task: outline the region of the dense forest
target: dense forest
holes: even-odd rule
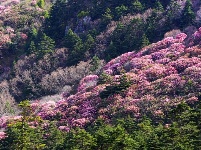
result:
[[[114,0],[10,0],[1,0],[0,5],[0,110],[0,150],[71,150],[108,150],[132,150],[136,149],[159,150],[173,149],[184,150],[201,150],[201,102],[201,82],[200,78],[201,72],[201,0],[128,0],[126,1]]]

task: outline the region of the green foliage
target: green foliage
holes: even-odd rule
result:
[[[105,59],[107,62],[111,60],[112,58],[116,58],[114,57],[118,55],[117,48],[113,42],[114,41],[111,41],[109,46],[108,47],[105,52]]]
[[[158,12],[159,11],[163,12],[164,10],[163,6],[159,0],[157,0],[155,4],[155,8]]]
[[[37,4],[40,8],[44,8],[45,4],[45,1],[43,0],[38,0]]]
[[[116,150],[123,149],[127,150],[134,149],[139,150],[143,149],[158,150],[174,149],[183,150],[196,150],[201,148],[201,111],[201,106],[200,102],[192,108],[187,103],[183,102],[165,114],[169,115],[164,121],[168,123],[156,123],[153,118],[149,118],[145,116],[138,119],[134,119],[131,117],[126,115],[122,118],[117,118],[108,124],[108,122],[104,122],[104,120],[97,120],[85,129],[75,128],[68,132],[63,132],[57,129],[54,123],[50,123],[43,131],[40,127],[32,128],[28,126],[28,122],[34,119],[40,120],[33,116],[31,112],[29,101],[23,101],[20,105],[22,112],[22,119],[19,121],[11,122],[6,130],[7,138],[3,140],[0,140],[0,149],[4,150],[17,149],[25,150],[28,149],[32,150],[33,149],[40,150],[44,149],[48,150],[65,149],[73,150],[77,149],[82,150],[86,149],[89,150],[97,149],[102,150],[108,149],[109,150]],[[48,136],[45,134],[48,133]]]
[[[138,13],[142,12],[144,8],[143,7],[143,6],[139,0],[135,0],[131,5],[131,12],[134,13]]]
[[[103,22],[108,23],[113,19],[113,16],[111,11],[110,8],[107,8],[105,12],[102,16],[103,20]]]
[[[67,133],[60,130],[58,128],[55,124],[54,122],[50,122],[47,128],[44,129],[44,133],[46,134],[45,139],[43,139],[45,144],[46,145],[45,150],[53,150],[62,149],[64,141],[65,141],[65,136],[66,138]]]
[[[99,78],[98,84],[107,84],[112,82],[112,76],[105,73],[102,73]]]
[[[192,9],[192,5],[190,0],[187,0],[182,14],[182,19],[181,17],[183,25],[183,26],[187,26],[193,24],[193,22],[195,18],[195,14]]]
[[[113,127],[108,125],[104,125],[96,131],[95,136],[97,140],[97,149],[101,149],[102,150],[106,149],[110,150],[115,149],[133,149],[135,146],[136,142],[126,133],[125,128],[124,128],[120,125],[115,126]]]
[[[114,94],[122,94],[131,84],[128,78],[124,73],[123,76],[122,74],[119,80],[120,83],[119,84],[109,85],[111,86],[106,86],[106,89],[100,93],[100,97],[103,99],[108,97]]]
[[[30,46],[29,44],[28,52],[31,53],[37,53],[37,49],[35,44],[34,41],[31,41]]]
[[[51,38],[55,41],[57,42],[64,38],[65,34],[65,30],[69,16],[69,9],[67,9],[67,4],[66,0],[57,0],[53,5],[49,13],[49,17],[45,20],[44,29],[45,34]]]
[[[92,58],[92,60],[90,64],[93,66],[89,69],[92,71],[92,72],[97,70],[99,66],[100,60],[96,55]]]
[[[150,44],[149,40],[145,34],[144,33],[141,40],[142,40],[141,48],[142,48]]]
[[[67,134],[64,144],[62,148],[64,149],[73,150],[93,150],[96,145],[96,143],[95,139],[91,134],[87,132],[83,129],[81,129],[77,128],[77,129],[71,131]]]
[[[82,18],[89,15],[89,12],[87,11],[83,11],[79,12],[77,16],[78,18]]]
[[[115,8],[115,14],[117,15],[114,16],[117,21],[121,16],[124,16],[127,12],[128,8],[124,5],[122,5]]]
[[[47,20],[50,16],[49,15],[49,13],[46,9],[43,14],[43,15]]]
[[[43,34],[40,39],[40,43],[39,41],[36,54],[39,56],[43,56],[45,54],[53,52],[54,48],[55,48],[55,44],[54,40],[53,40],[45,34]]]
[[[111,37],[111,41],[107,48],[105,52],[105,57],[107,61],[129,51],[138,50],[141,48],[142,42],[142,37],[146,30],[146,25],[144,21],[140,19],[133,19],[128,25],[124,25],[120,23],[118,24]]]
[[[89,51],[93,46],[95,42],[94,38],[89,34],[88,34],[85,42],[84,43],[84,47],[85,51]]]
[[[78,37],[71,29],[69,29],[65,37],[65,46],[72,50],[76,50],[75,49],[76,44],[79,45],[77,44],[82,42],[80,38],[79,39],[79,35]]]
[[[30,35],[31,33],[31,38],[36,39],[38,34],[38,33],[37,29],[33,27],[31,30]]]
[[[45,148],[45,144],[43,142],[42,135],[43,137],[43,132],[40,127],[36,127],[31,128],[28,124],[29,121],[35,121],[40,122],[40,118],[34,117],[32,115],[32,111],[30,108],[30,104],[28,100],[24,101],[22,101],[19,105],[21,112],[22,118],[18,121],[11,122],[8,126],[6,130],[7,139],[6,137],[3,141],[2,149],[7,150],[14,149],[19,150],[17,149],[22,150],[32,149],[41,150]]]
[[[69,54],[69,59],[68,63],[72,65],[72,64],[76,64],[80,59],[81,61],[81,57],[82,59],[85,51],[83,43],[79,36],[78,36],[70,29],[69,28],[67,35],[65,37],[65,46],[69,48],[70,49]],[[89,34],[87,37],[87,41],[89,45],[85,45],[85,48],[89,50],[93,43],[93,39]]]
[[[12,107],[10,102],[8,101],[6,101],[5,103],[5,107],[4,110],[5,108],[4,112],[6,112],[10,114],[15,114],[15,111],[13,107]]]
[[[176,1],[172,0],[171,0],[169,5],[167,9],[167,15],[166,13],[167,19],[167,23],[166,21],[167,25],[165,26],[169,26],[167,27],[171,29],[178,21],[180,23],[178,19],[179,19],[179,14],[178,16],[180,8],[180,7]]]
[[[100,31],[104,30],[109,23],[111,22],[114,17],[114,14],[113,16],[112,12],[110,8],[105,9],[107,10],[102,14],[102,21],[99,28],[100,28]]]

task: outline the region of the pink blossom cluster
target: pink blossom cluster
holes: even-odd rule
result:
[[[59,126],[58,129],[62,131],[69,132],[70,130],[71,129],[67,126]]]
[[[31,3],[32,6],[35,6],[37,4],[37,0],[32,0]]]
[[[196,31],[195,32],[192,36],[192,38],[191,36],[188,44],[189,47],[197,45],[201,43],[200,41],[201,39],[201,27]]]
[[[8,123],[11,121],[17,121],[22,119],[22,116],[2,116],[0,119],[0,130],[2,128],[6,128]]]
[[[56,107],[56,103],[53,101],[48,101],[48,102],[41,104],[40,109],[39,107],[38,114],[36,114],[40,116],[44,119],[50,119],[55,116],[54,108]]]
[[[173,67],[179,72],[183,71],[187,68],[195,65],[201,62],[201,59],[196,57],[187,58],[183,57],[180,57],[180,58],[176,60],[169,63],[168,62],[168,67],[169,65]]]
[[[20,35],[21,39],[26,40],[28,37],[26,34],[22,33]]]
[[[89,75],[85,77],[80,81],[78,88],[78,91],[81,92],[87,91],[85,90],[90,87],[96,86],[97,82],[97,79],[100,78],[96,75]]]
[[[0,119],[0,128],[6,128],[7,124],[8,121],[10,117],[8,116],[2,116]]]
[[[196,39],[197,39],[201,38],[201,27],[193,34],[193,38]]]
[[[173,67],[167,67],[161,64],[156,64],[152,66],[149,66],[151,67],[140,72],[142,75],[142,76],[144,75],[148,81],[154,81],[154,80],[162,78],[170,75],[173,74],[177,73],[177,70]]]
[[[0,5],[0,10],[1,12],[5,10],[7,8],[4,6]]]
[[[6,138],[6,133],[4,132],[0,132],[0,140]]]

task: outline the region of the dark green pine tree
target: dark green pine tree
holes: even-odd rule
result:
[[[131,7],[130,8],[132,13],[138,13],[142,12],[144,8],[140,1],[139,0],[135,0],[131,5]]]
[[[53,52],[54,48],[55,48],[55,44],[54,40],[53,40],[45,34],[44,33],[41,37],[40,41],[38,45],[38,47],[37,54],[41,56],[47,53],[49,53]]]
[[[30,46],[29,44],[28,53],[30,54],[38,52],[37,51],[36,46],[34,42],[35,41],[31,41]]]
[[[83,58],[84,52],[85,52],[83,43],[79,36],[74,33],[70,28],[65,38],[65,43],[64,43],[67,48],[69,48],[70,52],[69,50],[69,58],[68,63],[72,65],[76,64],[77,62]]]
[[[75,130],[71,130],[67,135],[64,142],[62,149],[75,150],[92,150],[97,148],[95,148],[96,144],[96,140],[90,133],[85,131],[84,129],[76,128]]]
[[[141,48],[142,48],[150,44],[149,40],[146,35],[147,34],[143,34],[141,44]]]
[[[66,0],[56,0],[56,1],[51,8],[49,15],[49,18],[46,19],[44,27],[44,32],[55,41],[60,41],[63,37],[64,39],[65,34],[65,30],[67,25],[67,21],[70,15],[68,13],[67,4]]]
[[[115,89],[116,89],[116,93],[123,93],[127,88],[131,86],[131,83],[127,76],[124,74],[126,73],[122,74],[119,81],[120,83],[121,84],[117,85]]]
[[[84,47],[85,51],[88,51],[93,47],[94,43],[95,42],[93,37],[89,34],[88,34],[85,42],[84,43]]]
[[[192,9],[192,4],[190,0],[187,0],[186,3],[185,7],[184,8],[182,16],[182,20],[183,26],[185,26],[193,24],[193,22],[195,18],[195,14]]]
[[[105,57],[106,61],[110,61],[113,57],[114,58],[118,55],[116,46],[115,45],[112,40],[110,43],[110,44],[105,52]]]
[[[164,10],[163,6],[159,0],[157,0],[155,4],[155,8],[158,12],[159,11],[163,12]]]
[[[115,9],[115,14],[117,14],[113,17],[117,20],[122,16],[126,14],[128,9],[127,6],[123,5],[119,6],[118,5]]]
[[[92,72],[97,70],[99,66],[100,60],[98,56],[97,58],[96,54],[92,59],[91,63],[90,64],[92,65],[90,69]]]
[[[111,12],[110,8],[107,8],[105,12],[102,16],[102,17],[104,24],[108,24],[113,18],[112,12]]]
[[[81,43],[82,41],[79,37],[79,36],[74,33],[71,29],[69,29],[65,37],[65,41],[64,46],[65,46],[70,49],[73,50],[75,50],[75,46],[79,44],[77,43]]]

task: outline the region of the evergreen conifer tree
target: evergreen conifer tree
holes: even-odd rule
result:
[[[142,38],[141,47],[142,48],[150,44],[149,40],[146,35],[147,34],[143,34]]]
[[[139,0],[135,0],[131,5],[131,9],[132,13],[138,13],[142,12],[143,8],[143,6]]]
[[[94,43],[95,42],[93,37],[89,34],[87,36],[86,42],[85,40],[84,47],[85,51],[87,51],[91,49]]]
[[[158,11],[162,11],[160,12],[164,11],[164,10],[163,6],[159,0],[157,0],[155,4],[155,9]]]
[[[55,43],[54,40],[53,40],[45,34],[43,34],[41,38],[39,45],[38,43],[38,48],[37,52],[39,55],[43,55],[47,53],[49,53],[53,51],[55,47]]]
[[[192,9],[192,5],[190,0],[187,0],[183,11],[182,18],[181,17],[183,25],[183,26],[192,24],[194,19],[195,19],[195,14]]]
[[[84,52],[85,52],[83,43],[80,37],[74,33],[70,28],[65,38],[65,46],[69,48],[70,52],[69,50],[69,64],[76,64],[82,57],[83,59]]]
[[[116,21],[117,20],[122,16],[126,14],[128,9],[127,6],[123,5],[116,7],[115,10],[116,15],[115,16]]]
[[[92,72],[96,70],[97,69],[98,69],[100,61],[100,59],[96,56],[95,55],[92,59],[92,60],[90,64],[92,65],[90,69]]]
[[[28,49],[28,53],[36,53],[37,50],[35,45],[34,41],[31,41],[31,42]]]
[[[56,0],[56,1],[51,8],[49,15],[49,19],[48,17],[45,22],[44,29],[45,33],[55,41],[60,41],[63,37],[64,39],[65,33],[65,29],[67,25],[67,21],[69,17],[67,6],[67,4],[66,0]]]
[[[113,16],[111,11],[110,8],[107,8],[105,12],[102,16],[104,24],[107,24],[112,20]]]
[[[69,28],[67,35],[65,37],[65,46],[72,50],[74,50],[76,45],[79,45],[77,44],[82,42],[82,40],[78,37],[80,36],[78,36],[70,29]]]

